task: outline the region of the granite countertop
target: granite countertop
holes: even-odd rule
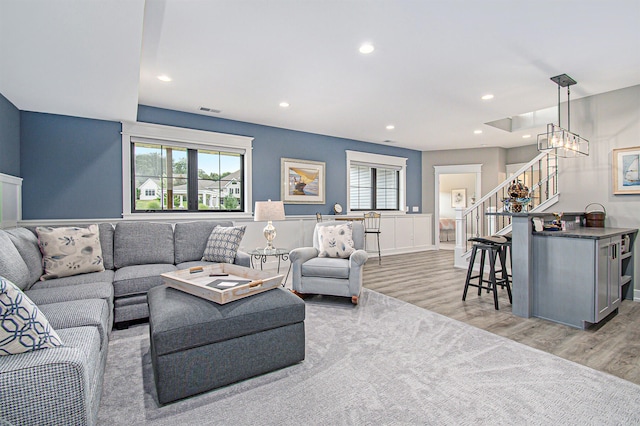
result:
[[[505,216],[522,217],[554,217],[554,212],[522,212],[518,213],[504,212],[485,212],[485,215]],[[572,217],[585,215],[585,212],[555,212],[557,213],[562,213],[563,217],[568,216]]]
[[[624,234],[631,234],[637,232],[637,229],[627,228],[605,228],[581,227],[576,229],[563,231],[549,231],[533,232],[533,236],[540,236],[559,237],[572,238],[595,239],[601,239]]]

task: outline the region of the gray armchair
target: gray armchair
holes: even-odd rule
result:
[[[369,257],[364,249],[364,228],[362,222],[353,222],[353,238],[355,250],[347,259],[326,257],[319,257],[318,228],[325,226],[333,226],[345,224],[345,222],[332,221],[317,223],[314,229],[313,240],[314,247],[305,247],[292,250],[289,256],[292,266],[292,290],[299,295],[316,294],[350,297],[353,304],[357,304],[362,287],[363,277],[363,266]]]

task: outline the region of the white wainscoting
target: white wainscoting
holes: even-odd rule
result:
[[[436,249],[432,242],[432,214],[414,214],[391,216],[382,215],[380,241],[382,256]],[[285,221],[273,222],[277,232],[273,245],[280,248],[292,249],[298,247],[312,246],[312,236],[316,221],[315,216],[288,216]],[[258,248],[262,248],[267,244],[262,232],[267,222],[254,222],[250,220],[235,219],[234,223],[238,225],[246,225],[247,227],[241,246],[241,250],[246,251]],[[371,251],[375,251],[376,244],[375,235],[368,235],[367,248]],[[276,258],[269,257],[266,265],[273,265],[277,263]],[[332,216],[325,215],[323,220],[328,221],[333,220]],[[377,256],[377,253],[371,253],[371,256]]]
[[[22,178],[20,178],[0,173],[0,229],[16,227],[22,217],[21,200]]]

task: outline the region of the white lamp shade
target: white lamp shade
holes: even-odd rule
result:
[[[255,202],[255,210],[254,221],[274,221],[285,220],[284,206],[282,201],[267,201]]]

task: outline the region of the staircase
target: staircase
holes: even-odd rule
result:
[[[508,233],[511,229],[511,215],[489,215],[485,213],[499,213],[504,211],[504,199],[509,197],[507,193],[508,187],[513,183],[519,180],[529,188],[531,201],[523,210],[528,212],[543,211],[558,201],[557,169],[558,161],[555,155],[548,153],[541,153],[533,159],[467,209],[460,209],[456,211],[456,228],[455,267],[467,268],[472,244],[468,240],[473,237]]]

